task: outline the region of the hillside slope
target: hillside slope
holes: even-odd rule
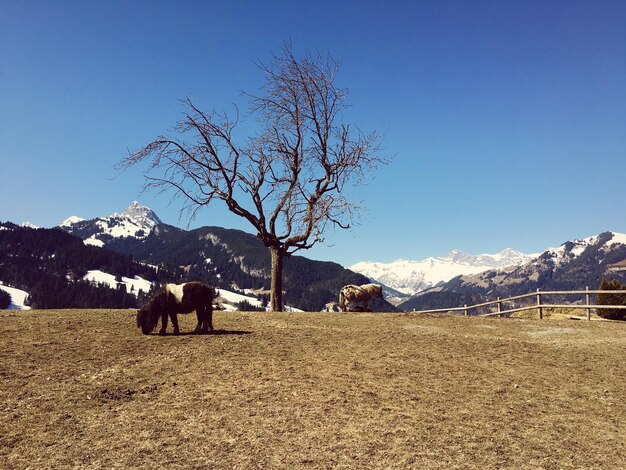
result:
[[[132,311],[52,311],[0,312],[0,336],[4,341],[0,395],[0,460],[4,468],[200,468],[223,469],[272,468],[380,468],[475,469],[574,468],[619,469],[626,463],[623,393],[626,374],[623,361],[626,327],[617,323],[480,319],[473,317],[421,317],[412,315],[215,313],[214,324],[218,331],[214,335],[143,336],[135,326]],[[192,315],[181,315],[181,330],[187,332],[196,324]]]
[[[188,231],[165,225],[157,225],[146,238],[129,237],[112,239],[106,244],[106,248],[120,253],[131,254],[137,259],[153,265],[168,264],[184,268],[187,278],[205,281],[219,287],[241,289],[268,290],[270,286],[270,251],[254,236],[243,231],[218,227],[205,227]],[[284,259],[284,303],[306,311],[321,311],[326,303],[336,300],[341,287],[347,284],[363,284],[369,282],[366,277],[346,269],[336,263],[311,260],[301,256],[291,256]],[[393,310],[385,301],[373,305],[378,311]]]
[[[113,289],[84,279],[90,270],[102,270],[116,277],[140,278],[153,282],[174,278],[176,272],[165,269],[158,271],[153,268],[134,262],[131,257],[92,246],[85,245],[81,239],[57,229],[37,229],[22,227],[9,223],[1,223],[0,228],[0,282],[29,293],[28,303],[34,308],[136,307],[137,303],[137,296],[126,293],[126,289]]]
[[[200,280],[225,289],[266,291],[270,285],[270,252],[257,237],[244,231],[219,227],[204,227],[193,230],[185,230],[164,224],[151,209],[134,202],[121,214],[87,220],[75,217],[69,218],[59,227],[79,237],[89,244],[96,244],[109,250],[131,256],[138,261],[156,266],[171,266],[184,270],[184,280]],[[302,256],[291,256],[284,259],[284,300],[286,304],[307,311],[321,311],[326,303],[337,300],[339,289],[348,284],[364,284],[369,282],[367,277],[344,268],[336,263],[311,260]],[[396,309],[383,300],[372,303],[373,308],[379,311],[388,311]]]

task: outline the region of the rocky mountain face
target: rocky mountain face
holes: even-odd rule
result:
[[[508,297],[532,292],[539,288],[545,290],[574,290],[583,289],[588,286],[593,289],[598,287],[603,278],[617,279],[621,282],[626,281],[626,270],[618,268],[626,258],[626,235],[613,232],[606,232],[599,235],[579,240],[568,241],[556,248],[550,248],[530,261],[521,265],[458,276],[446,282],[417,294],[399,306],[403,310],[455,307],[472,304],[501,297]]]
[[[156,214],[150,209],[135,201],[120,214],[115,213],[110,216],[87,220],[76,216],[72,216],[63,221],[58,227],[84,240],[86,244],[89,244],[102,247],[114,239],[118,238],[129,237],[141,239],[147,237],[157,225],[163,224]]]

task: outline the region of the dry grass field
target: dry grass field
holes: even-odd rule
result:
[[[305,313],[301,314],[216,313],[214,323],[218,332],[204,336],[144,336],[135,328],[133,311],[0,311],[0,468],[238,468],[474,468],[617,469],[626,467],[626,324],[597,322],[380,314]],[[181,315],[181,329],[188,332],[195,324],[195,318]]]

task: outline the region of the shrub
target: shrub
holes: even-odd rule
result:
[[[11,303],[11,296],[6,291],[0,290],[0,310],[3,309],[7,309]]]
[[[626,306],[626,292],[617,294],[603,293],[598,294],[598,305],[615,305]],[[617,320],[626,320],[626,310],[622,309],[598,309],[598,316],[608,319]],[[615,280],[609,281],[603,278],[599,290],[609,290],[626,291],[626,286],[621,284],[619,281]]]

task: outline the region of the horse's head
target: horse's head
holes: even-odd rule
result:
[[[141,307],[138,311],[136,317],[137,327],[141,329],[143,334],[147,335],[151,333],[154,329],[158,323],[159,317],[158,313],[152,307],[152,303],[150,302]]]

